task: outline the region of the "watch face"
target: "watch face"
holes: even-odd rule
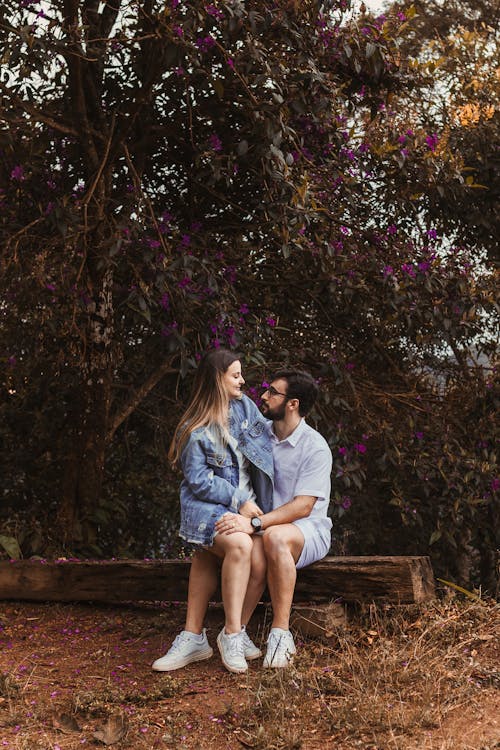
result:
[[[260,530],[262,524],[260,519],[261,518],[255,517],[251,519],[251,524],[254,529]]]

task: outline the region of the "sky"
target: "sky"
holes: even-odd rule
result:
[[[366,6],[369,10],[379,10],[384,4],[385,3],[381,0],[364,0],[364,2]]]

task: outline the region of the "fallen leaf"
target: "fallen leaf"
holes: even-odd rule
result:
[[[107,745],[111,745],[120,741],[126,736],[128,729],[128,721],[125,715],[117,714],[109,717],[106,724],[102,728],[97,730],[93,735],[95,739]]]
[[[52,721],[53,726],[58,730],[66,734],[76,732],[80,732],[81,729],[75,719],[69,714],[64,713],[62,714],[53,716]]]

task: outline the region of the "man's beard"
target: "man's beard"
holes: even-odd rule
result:
[[[285,418],[286,410],[286,402],[280,406],[273,409],[269,407],[269,405],[263,402],[261,405],[261,411],[264,416],[268,419],[275,421],[283,420]]]

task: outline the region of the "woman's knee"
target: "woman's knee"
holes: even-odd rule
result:
[[[216,537],[224,549],[225,555],[230,554],[233,556],[250,559],[252,554],[252,541],[250,536],[244,533],[236,532],[237,533],[224,535],[224,539]]]

